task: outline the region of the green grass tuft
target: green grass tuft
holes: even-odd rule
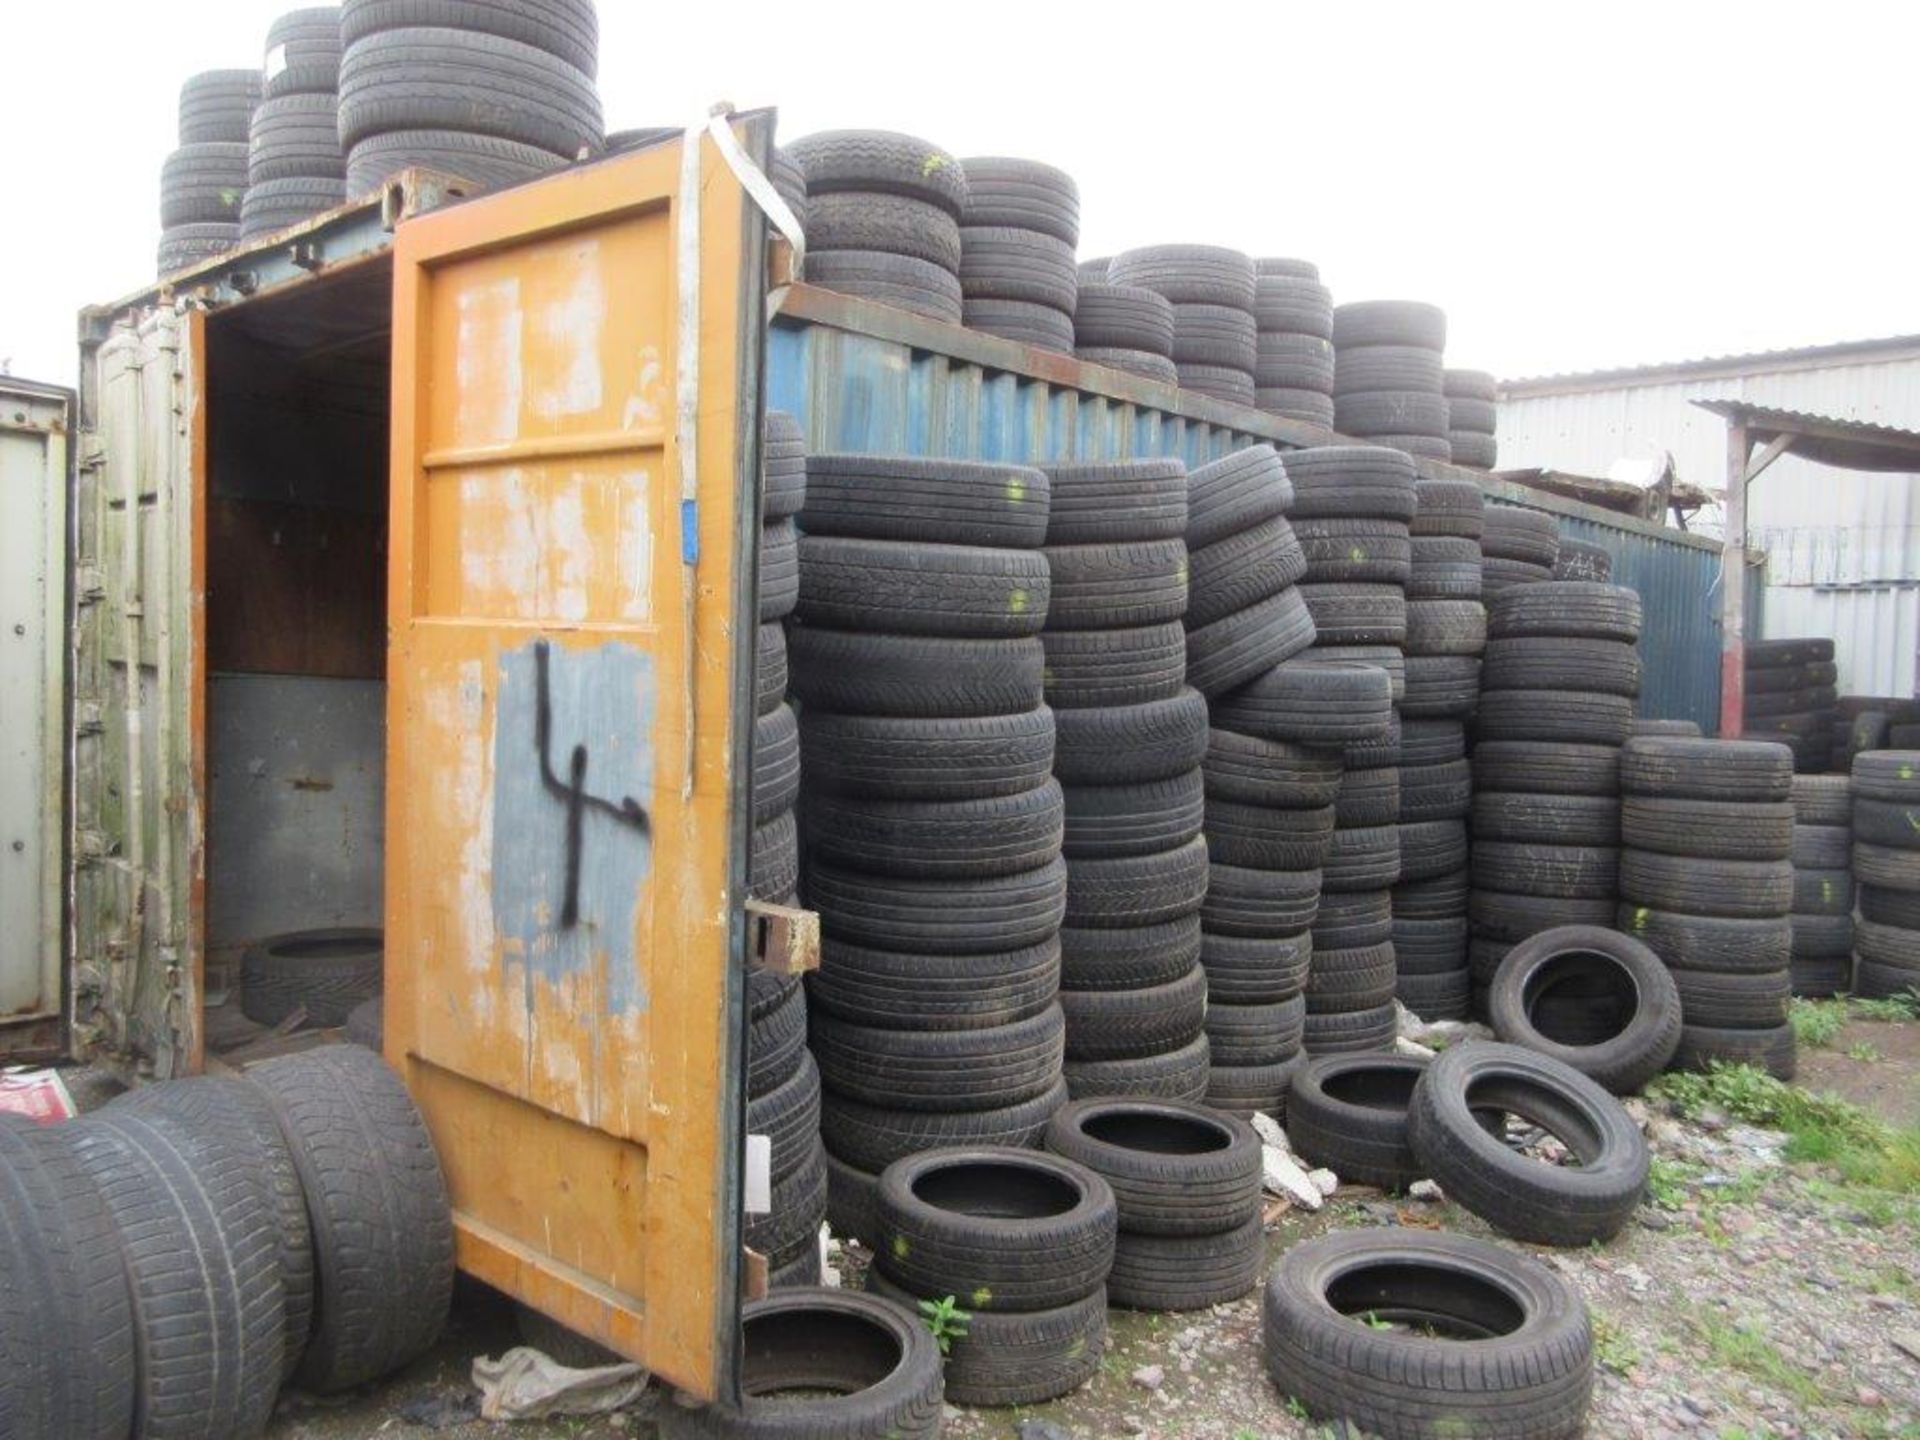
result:
[[[1718,1107],[1740,1121],[1786,1133],[1786,1159],[1832,1167],[1847,1184],[1905,1194],[1920,1192],[1920,1128],[1894,1129],[1859,1107],[1836,1097],[1802,1090],[1778,1080],[1753,1066],[1715,1064],[1705,1073],[1669,1073],[1650,1086],[1649,1095],[1673,1104],[1684,1114],[1697,1115],[1707,1107]]]

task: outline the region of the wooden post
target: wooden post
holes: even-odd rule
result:
[[[1745,649],[1747,487],[1750,446],[1745,421],[1729,419],[1727,439],[1727,475],[1721,587],[1721,617],[1722,639],[1719,736],[1737,739],[1743,732]]]

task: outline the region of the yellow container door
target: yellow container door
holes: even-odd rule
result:
[[[684,257],[682,141],[603,162],[403,223],[395,238],[388,778],[386,1046],[425,1114],[451,1181],[461,1267],[703,1396],[732,1391],[737,1331],[744,919],[760,372],[763,346],[764,225],[709,136],[699,140],[697,245]],[[765,155],[771,117],[745,117],[735,128],[749,153]],[[675,403],[683,362],[698,357],[697,405],[682,418]],[[683,507],[688,437],[693,440],[696,504]]]

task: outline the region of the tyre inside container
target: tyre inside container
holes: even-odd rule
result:
[[[1491,1339],[1517,1331],[1526,1322],[1527,1309],[1519,1299],[1489,1279],[1449,1267],[1424,1264],[1403,1257],[1346,1268],[1326,1282],[1323,1294],[1329,1307],[1373,1328],[1405,1328],[1427,1337],[1467,1341]]]
[[[286,931],[333,931],[278,944],[280,956],[326,960],[377,946],[383,921],[392,262],[384,254],[209,314],[205,326],[207,860],[205,884],[208,994],[228,996],[226,1005],[208,1007],[209,1050],[248,1033],[239,1013],[239,955],[249,945]]]

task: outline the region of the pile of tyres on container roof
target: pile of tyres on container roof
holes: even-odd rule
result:
[[[1159,245],[1079,262],[1080,196],[1074,178],[1051,164],[1013,157],[958,158],[911,134],[854,129],[805,136],[774,155],[773,179],[807,233],[806,280],[941,321],[1434,458],[1490,470],[1495,464],[1493,378],[1479,371],[1444,370],[1445,316],[1413,301],[1336,306],[1310,260],[1261,258],[1206,244]],[[269,27],[260,70],[212,70],[190,77],[180,90],[179,145],[162,166],[159,273],[164,277],[376,191],[387,178],[414,166],[457,176],[479,191],[518,183],[573,163],[673,136],[670,127],[605,132],[597,89],[598,25],[593,1],[347,0],[285,13]]]

